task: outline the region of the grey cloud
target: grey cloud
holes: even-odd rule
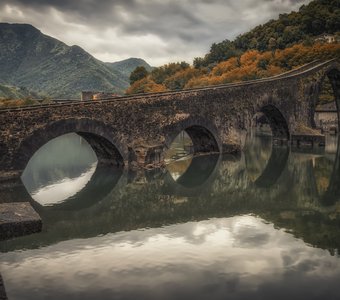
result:
[[[119,0],[79,0],[75,1],[63,0],[2,0],[0,4],[0,21],[21,22],[31,23],[45,33],[60,39],[69,44],[78,44],[100,59],[107,59],[111,52],[113,58],[125,58],[142,53],[145,59],[154,64],[164,63],[175,60],[191,60],[195,56],[202,55],[207,52],[212,42],[218,42],[227,38],[232,40],[237,35],[248,30],[254,26],[276,17],[281,13],[296,9],[303,3],[309,2],[309,0],[245,0],[241,1],[229,0]],[[157,55],[151,50],[158,47]],[[121,43],[126,43],[122,47]],[[121,49],[119,53],[117,49]]]

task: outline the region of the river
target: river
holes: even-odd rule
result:
[[[328,137],[326,150],[307,153],[282,147],[272,149],[271,137],[253,135],[247,139],[245,150],[238,156],[205,155],[193,157],[190,153],[191,145],[186,136],[179,137],[167,157],[167,166],[164,170],[130,171],[97,166],[95,154],[87,143],[76,134],[69,134],[49,142],[32,157],[22,177],[23,184],[9,191],[0,191],[7,201],[30,201],[43,220],[43,232],[0,242],[0,269],[9,299],[250,299],[338,299],[340,294],[340,209],[339,154],[336,139]]]

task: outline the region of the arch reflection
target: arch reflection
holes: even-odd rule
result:
[[[164,180],[163,193],[168,194],[182,195],[187,196],[191,196],[196,195],[202,192],[202,190],[207,189],[210,184],[214,181],[214,176],[216,175],[218,164],[220,159],[220,155],[214,154],[216,155],[207,155],[197,156],[193,157],[187,169],[179,176],[174,178],[168,170],[164,176]]]
[[[107,196],[114,188],[123,174],[123,169],[117,169],[113,170],[111,167],[105,166],[97,166],[93,174],[84,187],[80,189],[77,193],[59,203],[55,203],[51,206],[44,206],[37,202],[33,204],[34,208],[38,211],[39,214],[44,215],[44,211],[62,210],[60,211],[72,210],[76,211],[90,207],[99,202]]]
[[[271,137],[265,136],[255,136],[251,137],[248,137],[245,154],[245,159],[247,172],[250,179],[258,188],[269,188],[277,182],[281,176],[288,162],[289,154],[289,147],[283,146],[273,145]]]
[[[269,160],[264,170],[260,176],[256,179],[255,184],[257,186],[262,188],[266,188],[271,186],[275,184],[277,182],[285,168],[286,167],[289,155],[289,148],[287,147],[277,147],[273,146],[271,154]]]
[[[324,206],[329,206],[333,205],[340,200],[340,139],[338,139],[337,148],[337,150],[333,166],[332,173],[330,177],[329,183],[328,187],[321,197],[320,200],[321,204],[326,205]]]
[[[22,176],[22,181],[26,189],[33,199],[33,206],[40,212],[49,209],[81,209],[91,205],[105,196],[115,185],[119,179],[122,173],[122,169],[109,166],[98,165],[96,155],[90,145],[81,137],[75,134],[71,133],[59,137],[52,140],[39,149],[30,160]]]

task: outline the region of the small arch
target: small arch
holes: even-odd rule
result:
[[[272,104],[267,104],[263,106],[262,106],[259,111],[263,113],[267,119],[271,129],[273,138],[273,141],[278,140],[282,141],[289,140],[290,138],[290,134],[289,130],[288,123],[284,116],[278,108]]]
[[[194,118],[189,118],[166,127],[164,130],[165,140],[165,146],[168,150],[172,143],[177,136],[183,131],[187,133],[191,139],[193,144],[193,150],[194,154],[203,153],[220,153],[221,143],[218,138],[217,129],[215,125],[204,119],[199,117]]]
[[[34,131],[23,141],[21,143],[14,157],[18,158],[13,163],[15,169],[18,170],[23,171],[30,159],[37,150],[49,141],[59,136],[69,133],[76,133],[81,136],[90,144],[97,156],[99,166],[100,165],[106,165],[123,166],[125,161],[128,161],[128,152],[120,141],[120,139],[116,137],[114,129],[107,125],[99,121],[88,119],[66,119],[50,123],[45,126]]]

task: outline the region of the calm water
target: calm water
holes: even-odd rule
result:
[[[326,152],[301,153],[285,148],[272,149],[270,137],[253,137],[248,139],[245,151],[239,157],[225,156],[185,156],[185,152],[177,143],[168,158],[180,159],[174,163],[169,160],[164,171],[130,172],[97,167],[94,153],[82,139],[75,135],[67,135],[49,143],[33,157],[22,178],[25,185],[0,192],[6,201],[30,201],[43,219],[43,232],[34,235],[13,239],[0,244],[0,267],[9,299],[263,299],[340,299],[340,259],[338,250],[340,243],[340,162],[336,139],[329,138]],[[190,143],[186,143],[185,150],[190,152]]]

